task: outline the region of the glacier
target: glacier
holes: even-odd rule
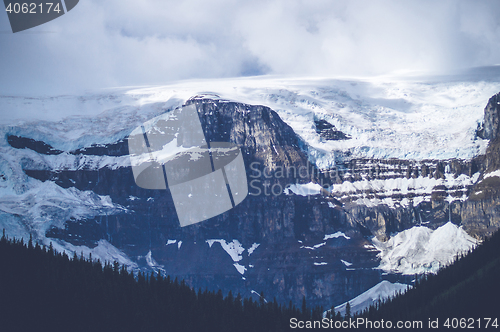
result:
[[[94,144],[110,143],[127,136],[133,128],[154,117],[180,106],[188,99],[197,95],[267,106],[276,111],[285,122],[306,142],[310,159],[320,168],[328,168],[335,164],[335,156],[338,151],[348,151],[357,158],[444,159],[454,158],[467,159],[484,152],[487,142],[474,136],[478,124],[482,119],[485,100],[500,90],[500,80],[479,81],[469,80],[436,81],[432,78],[411,80],[407,78],[389,78],[339,79],[257,77],[251,78],[181,82],[164,86],[112,89],[84,95],[30,98],[11,96],[0,96],[0,108],[5,114],[0,121],[3,131],[43,141],[60,150],[67,151]],[[322,119],[332,124],[339,130],[351,136],[351,140],[325,141],[315,130],[314,119]]]

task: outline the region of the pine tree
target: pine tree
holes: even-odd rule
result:
[[[350,302],[347,302],[346,306],[345,310],[346,308],[345,317],[347,318],[351,317],[351,309]]]
[[[31,249],[33,248],[33,243],[32,234],[30,234],[30,238],[28,244],[28,248]]]
[[[308,319],[310,315],[309,314],[307,307],[306,300],[305,296],[303,296],[301,309],[302,313],[304,319]]]
[[[264,307],[265,303],[264,293],[265,292],[261,291],[259,301],[260,306],[263,307]]]

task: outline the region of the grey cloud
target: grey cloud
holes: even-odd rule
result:
[[[321,76],[382,74],[406,70],[437,71],[444,72],[460,68],[498,64],[500,51],[500,1],[368,1],[293,1],[275,0],[271,1],[201,0],[173,1],[148,0],[138,1],[109,0],[105,1],[82,0],[74,10],[58,19],[24,33],[10,34],[6,14],[0,15],[0,73],[0,94],[64,93],[112,86],[154,84],[160,84],[182,79],[268,74]]]

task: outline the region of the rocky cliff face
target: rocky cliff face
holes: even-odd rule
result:
[[[500,93],[490,98],[485,109],[484,123],[480,134],[485,138],[490,139],[486,154],[475,158],[474,162],[479,165],[482,172],[480,179],[471,190],[471,194],[468,200],[461,205],[461,216],[463,221],[464,227],[470,234],[474,234],[479,237],[489,236],[500,227],[500,176],[489,176],[487,175],[500,169]]]
[[[486,107],[485,110],[484,122],[482,128],[478,132],[478,136],[479,136],[485,139],[494,140],[500,136],[500,107],[499,109],[500,101],[500,93],[495,95],[490,98]]]

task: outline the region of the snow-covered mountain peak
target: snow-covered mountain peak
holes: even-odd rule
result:
[[[2,117],[1,124],[9,125],[8,132],[42,140],[58,149],[69,150],[92,144],[106,143],[127,136],[131,130],[144,121],[181,105],[190,98],[200,94],[216,100],[218,95],[222,99],[267,106],[276,111],[310,147],[310,159],[316,162],[319,167],[326,168],[334,164],[334,155],[339,151],[348,151],[354,157],[428,159],[469,158],[484,152],[487,142],[475,137],[476,126],[482,120],[485,101],[492,95],[500,90],[500,80],[486,82],[476,81],[427,82],[420,80],[401,80],[390,78],[340,80],[336,79],[302,79],[259,77],[242,79],[188,81],[164,86],[116,89],[82,96],[71,96],[31,98],[0,96],[0,107],[6,116]],[[323,119],[353,139],[329,141],[320,137],[313,122],[318,119]]]

